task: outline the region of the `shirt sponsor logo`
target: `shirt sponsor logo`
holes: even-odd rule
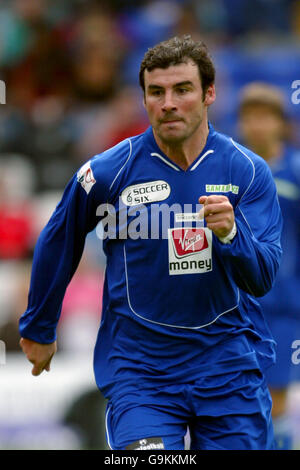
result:
[[[239,190],[239,186],[233,185],[230,183],[228,184],[207,184],[206,187],[206,192],[218,193],[231,192],[234,194],[238,194]]]
[[[169,267],[169,274],[172,275],[185,274],[204,273],[212,270],[212,233],[210,229],[206,228],[191,228],[176,228],[168,230]]]
[[[134,442],[126,447],[125,450],[147,450],[164,449],[164,445],[162,439],[163,438],[158,438],[154,437],[154,438],[141,439],[137,441]]]
[[[169,197],[171,190],[170,186],[167,182],[160,180],[156,181],[146,182],[140,184],[132,185],[124,189],[121,195],[122,202],[127,206],[131,206],[148,203],[165,200]]]
[[[96,182],[90,165],[90,161],[89,161],[78,171],[77,176],[77,180],[81,185],[86,192],[88,195],[92,187]]]
[[[175,216],[176,223],[185,222],[198,222],[202,221],[203,223],[203,216],[202,216],[198,213],[176,213]]]

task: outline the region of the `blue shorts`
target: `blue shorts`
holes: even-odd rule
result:
[[[193,383],[187,384],[170,385],[153,389],[138,389],[124,396],[113,399],[108,402],[106,414],[106,424],[107,442],[112,450],[138,449],[143,450],[185,450],[184,438],[188,428],[190,437],[190,450],[266,450],[274,448],[272,419],[271,414],[272,401],[265,380],[259,371],[242,371],[214,377],[204,377]]]

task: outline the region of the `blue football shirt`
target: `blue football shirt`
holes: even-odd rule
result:
[[[125,140],[87,162],[68,183],[61,200],[39,238],[35,249],[28,306],[20,321],[20,335],[42,343],[50,343],[56,339],[56,328],[65,291],[78,265],[83,251],[86,234],[102,220],[105,237],[102,245],[107,258],[101,321],[94,354],[94,367],[96,382],[106,397],[122,395],[132,390],[162,384],[192,382],[200,376],[218,375],[237,370],[264,369],[274,362],[274,343],[256,298],[262,296],[272,287],[280,261],[281,253],[280,239],[282,222],[275,185],[269,168],[264,160],[209,125],[209,134],[204,149],[190,167],[184,170],[166,156],[156,143],[151,126],[145,133]],[[224,245],[197,217],[200,195],[222,194],[227,196],[234,208],[237,232],[231,243]]]

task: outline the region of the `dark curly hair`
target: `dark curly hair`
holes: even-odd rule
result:
[[[139,83],[145,94],[144,70],[151,71],[156,68],[167,68],[170,66],[187,62],[189,59],[193,61],[197,64],[202,86],[203,94],[205,94],[209,86],[215,82],[215,67],[209,55],[206,45],[201,41],[194,41],[190,35],[185,35],[181,38],[176,36],[160,43],[149,49],[145,54],[140,66],[139,77]]]

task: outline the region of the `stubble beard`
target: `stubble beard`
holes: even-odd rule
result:
[[[155,131],[157,135],[163,144],[167,146],[172,147],[183,145],[184,142],[188,140],[191,136],[195,134],[199,128],[203,120],[203,116],[199,116],[199,118],[195,124],[194,126],[193,126],[189,129],[187,129],[181,133],[173,135],[169,134],[165,135],[162,131],[161,133],[158,125],[156,129],[155,130]]]

